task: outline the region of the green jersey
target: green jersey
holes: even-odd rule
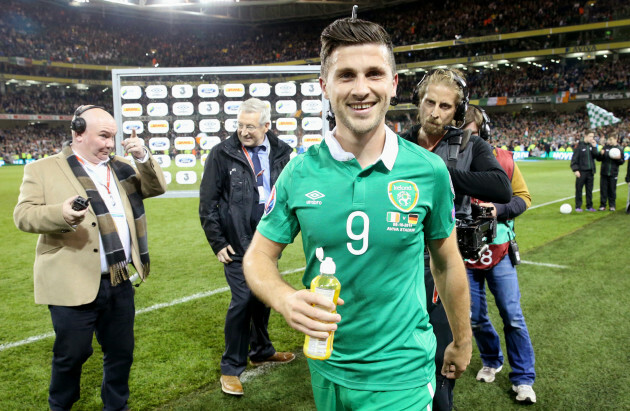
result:
[[[327,361],[309,360],[309,365],[334,383],[353,389],[384,391],[407,389],[426,385],[434,376],[435,340],[425,305],[424,272],[424,239],[448,238],[454,227],[453,193],[448,172],[443,161],[436,155],[397,136],[388,128],[383,153],[376,163],[363,169],[352,154],[345,152],[330,132],[320,145],[310,147],[307,152],[291,160],[278,179],[258,228],[262,236],[279,243],[290,243],[301,230],[307,265],[303,280],[305,288],[319,272],[319,262],[315,255],[316,247],[323,247],[325,256],[333,258],[337,268],[336,275],[341,283],[341,296],[346,304],[337,308],[342,318],[335,335],[333,354]]]

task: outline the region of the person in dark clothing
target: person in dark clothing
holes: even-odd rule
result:
[[[492,383],[495,379],[495,375],[502,370],[504,363],[504,356],[499,336],[489,317],[486,286],[494,296],[494,300],[503,321],[503,329],[508,360],[511,367],[509,378],[512,383],[512,389],[516,394],[516,401],[523,403],[535,403],[537,399],[533,387],[536,375],[534,350],[520,303],[521,294],[519,287],[516,266],[520,261],[515,252],[516,236],[514,219],[527,210],[531,204],[531,197],[524,179],[511,153],[495,146],[493,152],[511,180],[513,196],[510,202],[506,204],[482,203],[483,206],[490,207],[497,218],[497,232],[494,240],[479,259],[466,261],[471,297],[471,324],[482,362],[482,367],[475,376],[478,381]],[[469,129],[483,138],[489,134],[489,118],[482,108],[470,105],[467,112],[465,129]]]
[[[270,109],[263,101],[253,98],[242,103],[237,117],[238,129],[233,135],[213,148],[206,161],[200,189],[199,213],[202,227],[210,245],[220,262],[224,264],[225,275],[231,290],[232,296],[225,323],[225,350],[221,362],[221,387],[226,394],[243,395],[243,389],[239,377],[246,367],[248,355],[254,365],[270,362],[286,363],[294,359],[295,355],[289,352],[276,352],[270,340],[267,329],[270,309],[257,299],[246,284],[242,268],[242,259],[263,214],[266,200],[270,197],[271,189],[283,168],[288,163],[292,149],[269,130],[270,124]]]
[[[611,136],[607,138],[607,142],[597,155],[596,159],[601,162],[600,179],[600,204],[599,211],[605,211],[607,202],[610,211],[616,211],[616,191],[619,167],[623,164],[624,160],[622,147],[618,145],[616,137]],[[617,156],[615,151],[611,154],[613,148],[619,149]]]
[[[418,107],[418,124],[400,136],[435,153],[445,161],[451,178],[455,194],[455,213],[458,220],[472,221],[471,196],[484,201],[500,203],[508,203],[511,199],[512,193],[510,180],[492,152],[491,146],[478,136],[465,133],[461,128],[464,122],[468,97],[467,87],[462,73],[457,70],[437,69],[427,74],[416,86],[413,101]],[[427,305],[437,342],[435,364],[442,364],[445,347],[452,341],[448,320],[443,306],[435,289],[427,253],[425,253],[425,285],[427,296]],[[453,406],[453,389],[455,380],[445,378],[438,371],[436,377],[437,385],[433,403],[433,410],[450,410]]]
[[[594,176],[596,170],[595,159],[597,155],[596,143],[594,139],[594,133],[589,131],[586,134],[583,140],[579,142],[573,153],[570,167],[576,176],[575,193],[575,212],[582,212],[582,190],[585,186],[586,196],[586,207],[587,211],[596,211],[593,207],[592,196]]]
[[[628,183],[628,191],[629,193],[627,202],[626,207],[626,214],[630,214],[630,160],[628,163],[626,176],[625,178],[625,182]]]

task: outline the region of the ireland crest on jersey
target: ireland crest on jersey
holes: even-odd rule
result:
[[[390,200],[395,207],[404,212],[408,212],[414,208],[418,201],[419,195],[419,191],[417,185],[411,181],[401,180],[398,180],[388,183],[388,195]]]

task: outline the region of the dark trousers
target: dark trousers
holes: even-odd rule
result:
[[[49,404],[51,411],[70,410],[72,406],[80,397],[80,381],[82,366],[93,353],[92,342],[95,333],[103,353],[103,377],[101,389],[101,396],[105,411],[126,410],[129,394],[128,379],[133,360],[134,338],[133,330],[135,313],[134,292],[131,282],[127,281],[115,287],[111,286],[109,279],[102,279],[96,299],[91,303],[75,307],[57,306],[49,305],[53,326],[56,336],[53,348],[52,371],[49,393]]]
[[[444,358],[444,353],[447,346],[453,341],[453,337],[443,304],[439,301],[434,304],[434,280],[430,270],[429,259],[425,257],[425,283],[427,303],[427,308],[429,312],[430,321],[437,341],[435,357],[436,373],[436,386],[432,410],[435,411],[450,411],[453,407],[453,391],[455,384],[455,380],[447,378],[441,374]]]
[[[607,202],[610,207],[616,207],[616,192],[617,176],[608,176],[600,175],[600,207],[606,207]]]
[[[582,190],[585,186],[586,196],[586,208],[588,209],[593,207],[592,194],[593,190],[594,174],[591,170],[580,170],[580,177],[576,179],[575,190],[575,204],[576,208],[582,208]]]
[[[254,361],[262,361],[273,355],[275,351],[268,334],[268,322],[270,314],[270,308],[257,299],[247,285],[244,276],[241,261],[235,261],[224,265],[225,276],[231,291],[232,298],[227,313],[225,323],[225,350],[220,363],[222,375],[239,376],[246,369],[248,356]]]

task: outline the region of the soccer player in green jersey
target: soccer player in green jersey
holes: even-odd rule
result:
[[[244,259],[245,277],[252,291],[264,302],[283,315],[290,326],[312,337],[324,338],[335,329],[334,351],[327,361],[309,360],[315,403],[321,410],[342,409],[430,409],[435,388],[434,340],[425,303],[423,255],[425,241],[431,255],[432,270],[455,338],[446,351],[441,372],[449,378],[458,378],[466,369],[471,357],[470,301],[465,269],[458,248],[454,229],[453,194],[447,169],[441,159],[428,151],[400,138],[385,125],[385,115],[398,83],[391,40],[380,25],[352,18],[336,20],[322,32],[320,85],[336,116],[337,127],[325,136],[324,141],[291,161],[278,179],[266,207],[265,213]],[[333,305],[323,297],[307,290],[296,290],[281,279],[277,266],[279,254],[301,232],[307,264],[303,282],[306,287],[320,271],[315,249],[323,246],[325,256],[334,258],[342,287],[336,314]]]

